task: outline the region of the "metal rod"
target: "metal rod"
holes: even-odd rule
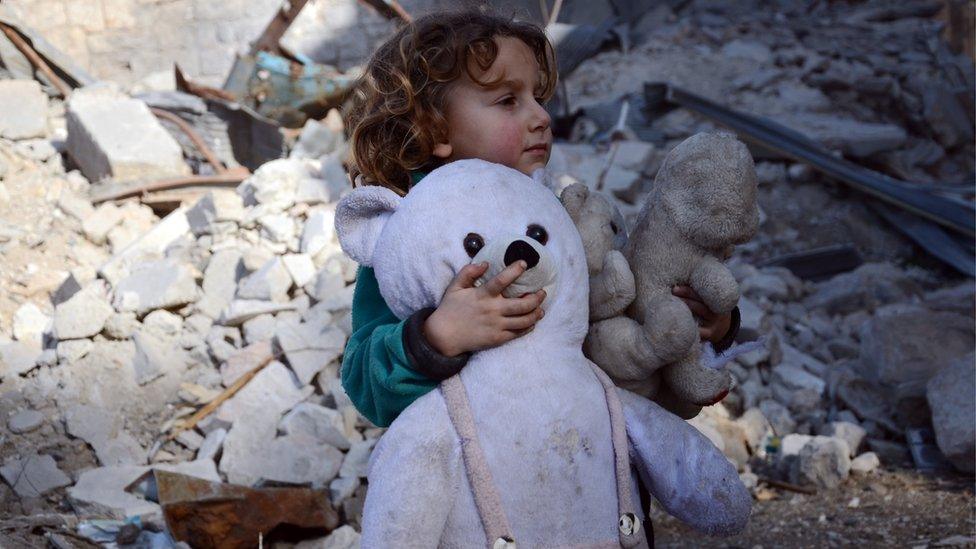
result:
[[[203,139],[190,124],[177,115],[168,111],[150,106],[150,109],[155,116],[173,123],[192,141],[194,145],[207,161],[214,169],[216,173],[221,174],[226,172],[226,168],[216,155]]]
[[[71,94],[72,88],[57,75],[43,59],[23,37],[16,31],[4,23],[0,23],[0,28],[8,38],[17,48],[37,69],[41,71],[61,94],[66,98]]]

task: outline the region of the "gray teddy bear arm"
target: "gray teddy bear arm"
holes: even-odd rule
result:
[[[636,290],[634,278],[628,262],[622,253],[617,250],[610,250],[605,257],[601,271],[596,275],[590,277],[590,292],[589,296],[590,320],[592,322],[609,318],[622,314],[627,307],[632,303],[636,295]]]
[[[691,276],[690,285],[712,311],[721,314],[729,313],[737,304],[739,297],[739,287],[730,270],[714,257],[706,255],[696,267]]]
[[[747,523],[751,509],[751,496],[739,479],[735,469],[723,454],[705,437],[691,426],[654,403],[627,391],[618,389],[624,412],[633,463],[648,489],[669,513],[701,532],[711,535],[730,535],[741,531]]]

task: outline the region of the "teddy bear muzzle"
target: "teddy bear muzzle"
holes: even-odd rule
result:
[[[485,273],[475,282],[476,287],[486,283],[507,267],[520,260],[526,261],[527,268],[518,278],[503,291],[504,297],[515,298],[544,289],[547,295],[543,305],[544,309],[555,295],[558,270],[549,251],[538,241],[522,236],[513,236],[506,238],[496,238],[486,244],[472,259],[472,263],[487,262],[489,266]]]

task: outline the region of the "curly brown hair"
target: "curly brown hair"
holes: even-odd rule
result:
[[[374,53],[356,87],[350,119],[352,130],[353,177],[361,173],[366,183],[384,186],[404,196],[411,186],[410,171],[434,169],[441,160],[433,157],[434,146],[447,138],[447,122],[443,112],[449,86],[465,74],[480,85],[489,86],[494,82],[479,81],[476,73],[482,74],[490,68],[497,56],[498,49],[494,37],[512,37],[523,41],[534,54],[541,71],[538,95],[546,100],[552,96],[556,83],[556,66],[553,48],[541,29],[533,24],[478,11],[471,10],[426,15],[403,27]]]

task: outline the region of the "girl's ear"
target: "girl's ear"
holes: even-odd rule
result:
[[[383,228],[400,203],[401,197],[387,188],[378,186],[367,186],[357,188],[340,200],[336,208],[335,225],[340,244],[344,252],[361,265],[372,266],[375,248]]]

